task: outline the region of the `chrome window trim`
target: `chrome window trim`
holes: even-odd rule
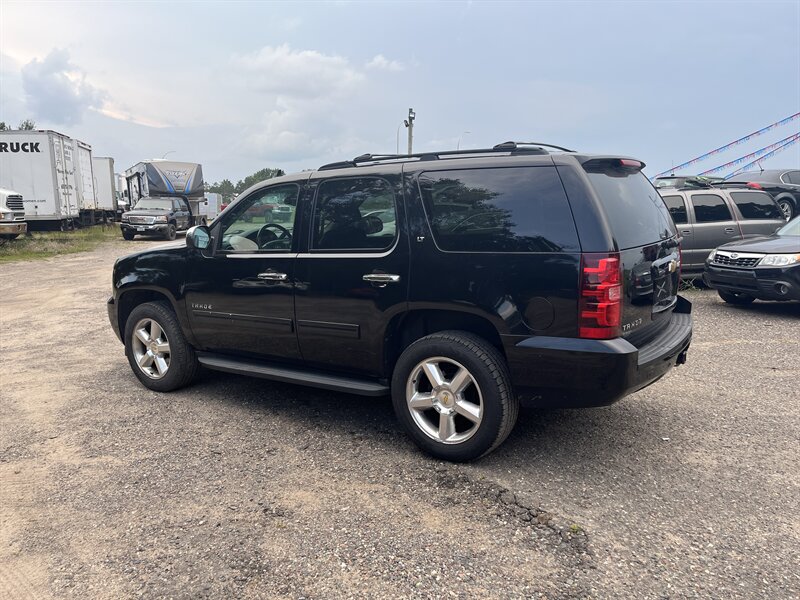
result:
[[[727,251],[717,250],[715,254],[725,256],[731,258],[732,254],[736,254],[737,258],[743,258],[760,259],[767,255],[763,253],[751,253],[743,252]]]

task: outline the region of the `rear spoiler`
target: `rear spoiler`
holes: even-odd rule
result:
[[[581,163],[584,169],[588,172],[599,172],[611,170],[617,171],[640,172],[647,164],[637,159],[626,157],[611,156],[605,157],[597,157],[595,156],[587,159]]]

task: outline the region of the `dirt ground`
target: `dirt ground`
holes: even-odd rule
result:
[[[711,290],[691,292],[697,328],[687,364],[649,388],[609,408],[581,411],[523,410],[518,427],[503,447],[480,462],[458,466],[435,461],[421,455],[397,428],[388,399],[371,399],[210,372],[189,389],[165,395],[143,389],[131,372],[105,313],[115,257],[162,243],[119,240],[91,252],[0,267],[0,598],[240,597],[245,598],[413,597],[656,598],[800,598],[800,485],[798,481],[800,450],[800,305],[757,304],[745,310],[724,305]]]

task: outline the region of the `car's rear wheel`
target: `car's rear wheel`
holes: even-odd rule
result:
[[[519,403],[513,392],[507,366],[504,359],[497,349],[480,337],[462,331],[447,331],[427,336],[411,344],[400,357],[395,367],[392,382],[392,398],[397,417],[415,443],[426,452],[438,458],[454,461],[468,461],[479,457],[491,451],[503,442],[512,430],[517,418]]]
[[[753,303],[755,299],[754,297],[743,293],[739,293],[727,292],[722,290],[718,290],[718,293],[721,299],[728,303],[739,305],[747,305]]]
[[[150,302],[136,306],[127,319],[125,330],[125,345],[126,355],[134,373],[141,383],[150,389],[162,392],[172,391],[188,385],[196,376],[199,370],[199,365],[193,347],[186,341],[175,314],[165,302]]]
[[[778,204],[786,219],[791,220],[795,213],[795,208],[792,202],[786,198],[778,200]]]

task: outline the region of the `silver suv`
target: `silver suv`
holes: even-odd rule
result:
[[[682,237],[682,275],[690,277],[702,275],[706,259],[712,250],[723,244],[750,236],[771,234],[785,223],[784,215],[770,194],[763,191],[748,189],[725,189],[710,187],[703,189],[663,188],[659,190]]]

